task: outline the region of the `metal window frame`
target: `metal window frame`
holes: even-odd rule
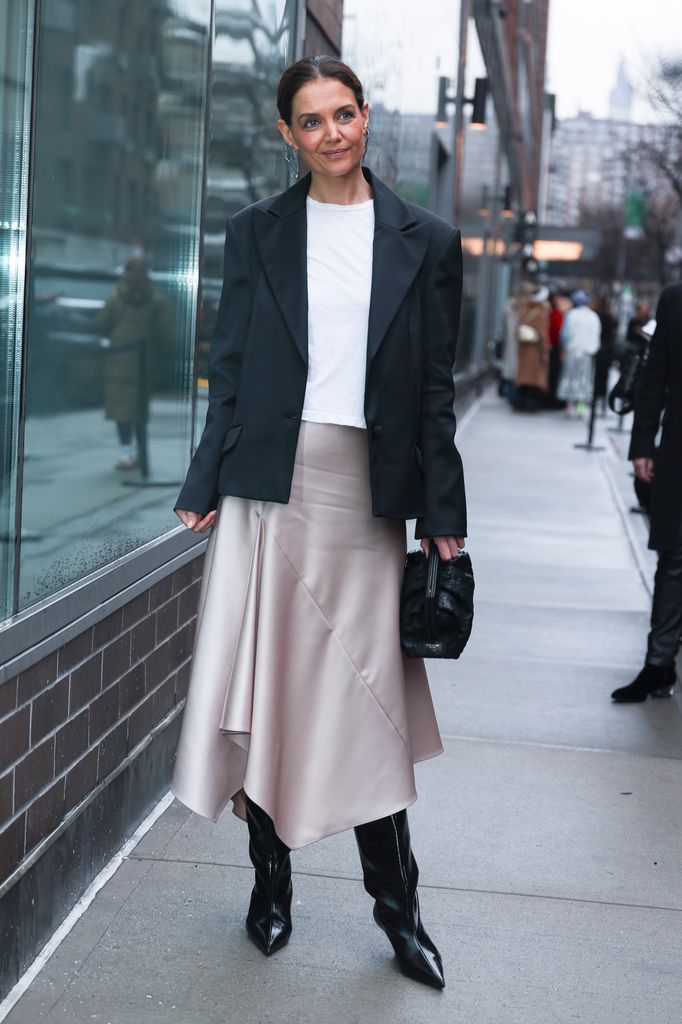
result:
[[[119,608],[150,587],[205,551],[209,539],[203,535],[198,541],[196,535],[182,525],[170,532],[149,542],[113,563],[66,587],[11,618],[0,629],[0,684],[39,661]]]

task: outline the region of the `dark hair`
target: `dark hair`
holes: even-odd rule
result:
[[[280,116],[287,124],[291,125],[294,98],[298,91],[309,82],[323,78],[336,79],[353,91],[359,109],[362,110],[365,100],[361,82],[349,66],[337,58],[326,55],[318,55],[303,58],[286,68],[280,79],[277,91],[277,105]]]

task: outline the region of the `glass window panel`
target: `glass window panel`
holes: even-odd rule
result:
[[[16,512],[22,336],[23,330],[30,127],[34,8],[33,0],[0,0],[0,620],[8,618],[13,612]]]
[[[190,445],[193,356],[196,318],[207,71],[212,0],[109,0],[105,3],[47,0],[41,4],[28,337],[20,604],[22,608],[115,560],[178,524],[171,507],[185,472]]]
[[[207,408],[207,359],[221,290],[226,219],[247,205],[284,188],[288,183],[281,137],[277,128],[276,89],[282,69],[294,59],[297,0],[275,0],[266,4],[259,0],[216,0],[211,93],[212,107],[204,222],[204,250],[197,372],[198,380],[195,440],[199,438]]]

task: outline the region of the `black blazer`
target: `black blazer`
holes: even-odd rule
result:
[[[652,340],[650,354],[644,369],[637,395],[629,455],[630,459],[643,458],[655,458],[655,476],[652,489],[650,547],[661,552],[680,545],[682,524],[682,283],[666,287],[661,296],[656,315],[657,326]],[[663,415],[660,447],[656,450],[656,438]]]
[[[365,406],[373,515],[392,518],[418,518],[416,536],[466,535],[465,497],[461,459],[453,441],[455,432],[453,369],[460,311],[462,267],[460,232],[433,214],[401,200],[367,169],[362,170],[374,191],[375,225],[372,283],[368,331]],[[309,174],[283,193],[249,206],[227,221],[224,282],[209,360],[209,405],[205,427],[175,507],[203,514],[215,508],[220,493],[285,503],[289,500],[294,462],[307,379],[308,313],[307,304],[306,199],[310,181]]]

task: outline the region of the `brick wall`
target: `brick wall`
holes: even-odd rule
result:
[[[9,877],[25,857],[114,771],[161,720],[186,696],[203,556],[198,556],[47,657],[0,685],[0,884]]]

